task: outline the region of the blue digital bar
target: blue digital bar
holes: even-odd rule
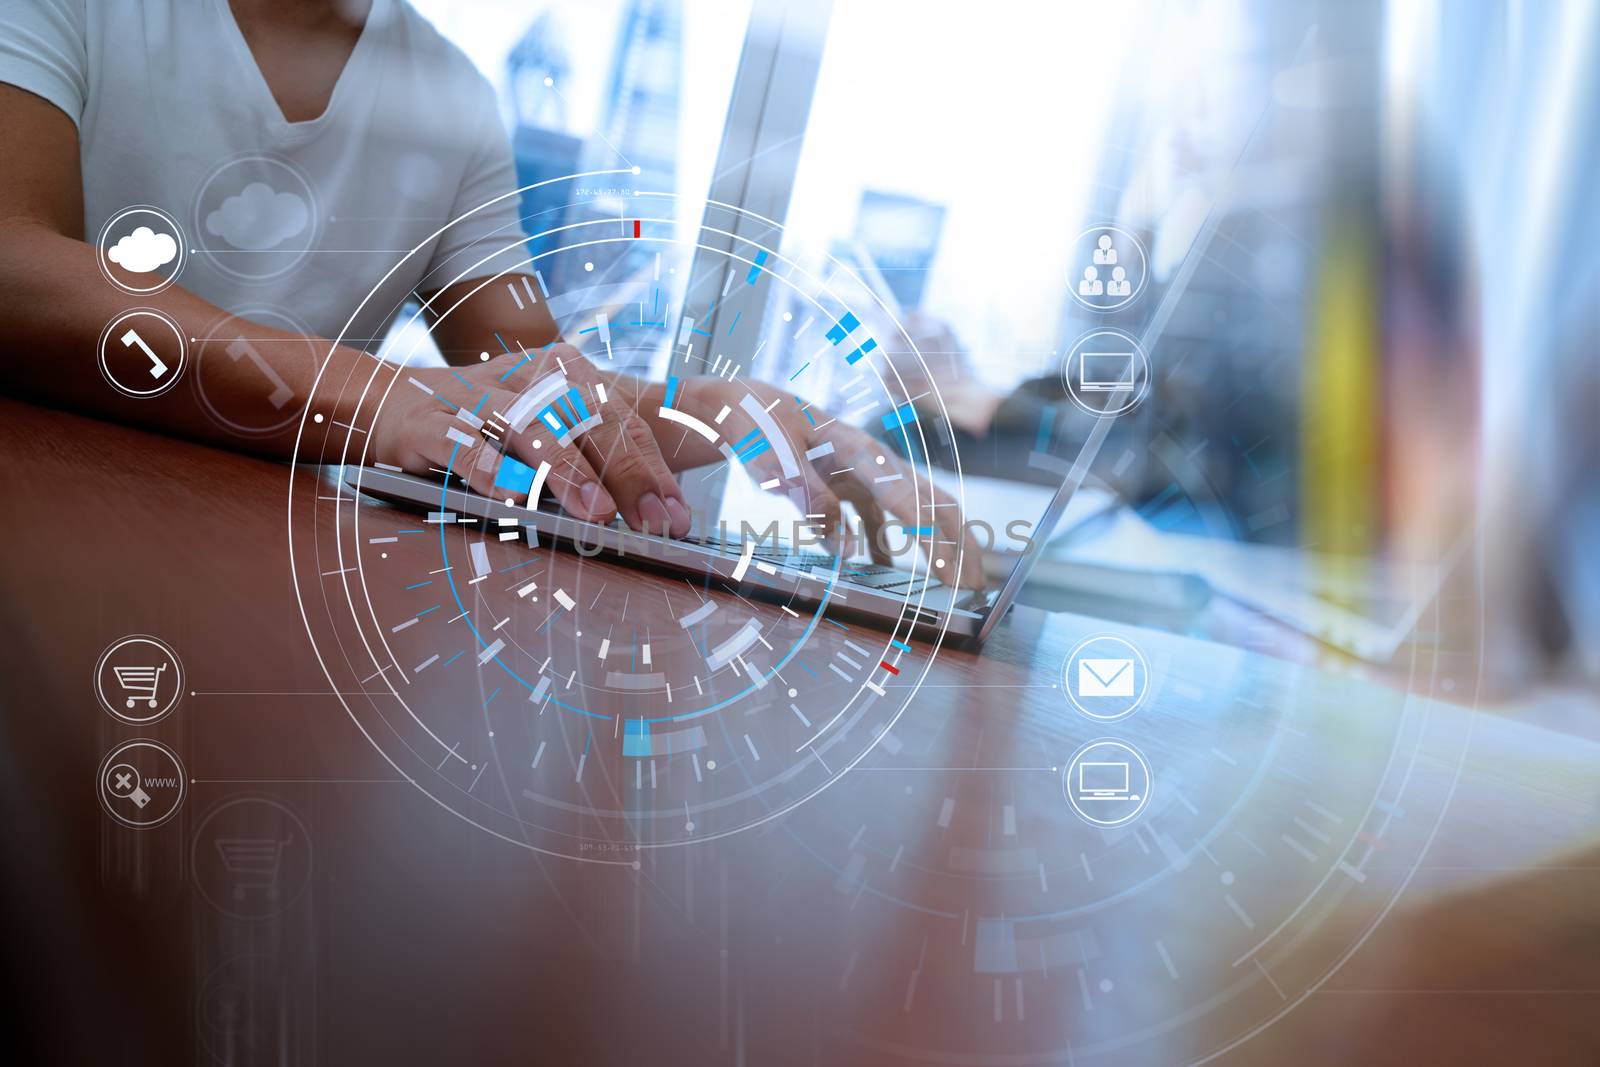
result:
[[[499,488],[504,489],[514,494],[525,494],[530,490],[536,473],[535,469],[508,455],[502,455],[493,485]]]
[[[760,250],[756,255],[754,263],[747,273],[746,283],[750,285],[755,284],[761,272],[761,269],[768,257],[768,252],[765,250]]]
[[[861,324],[853,313],[847,312],[843,318],[839,320],[837,324],[828,331],[825,336],[832,344],[837,345]]]
[[[649,757],[652,753],[651,740],[648,720],[624,720],[622,755],[626,757]]]
[[[1047,405],[1041,409],[1038,431],[1036,438],[1035,451],[1043,453],[1048,452],[1055,418],[1055,407]]]
[[[580,423],[589,417],[589,412],[584,401],[581,391],[573,386],[563,397],[572,416],[573,424]]]
[[[569,428],[567,423],[563,420],[562,414],[554,404],[547,406],[539,412],[539,418],[551,431],[558,438],[566,434]]]
[[[882,417],[882,422],[886,430],[893,430],[916,421],[916,411],[913,403],[908,401]]]
[[[854,364],[877,347],[877,343],[875,339],[868,338],[862,345],[857,348],[845,358],[848,364]]]
[[[667,380],[665,394],[662,407],[672,408],[679,385],[679,378],[670,376]]]

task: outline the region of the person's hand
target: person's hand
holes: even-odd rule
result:
[[[631,529],[682,536],[690,530],[691,514],[645,420],[614,390],[602,404],[597,371],[576,348],[558,343],[527,358],[507,354],[481,363],[449,369],[407,369],[401,374],[423,384],[429,393],[402,379],[393,386],[372,430],[374,458],[414,473],[451,469],[464,476],[474,491],[491,497],[505,495],[493,485],[496,465],[466,462],[446,432],[452,428],[478,438],[477,428],[457,414],[461,408],[487,421],[494,415],[505,424],[520,393],[552,374],[564,374],[569,387],[577,388],[588,411],[600,413],[601,422],[562,446],[539,418],[532,418],[521,433],[507,429],[499,445],[484,439],[484,447],[498,448],[531,467],[550,462],[546,486],[566,512],[586,521],[610,522],[619,511]]]
[[[913,347],[908,347],[899,330],[889,327],[876,335],[884,338],[881,351],[908,396],[916,398],[919,409],[938,410],[936,396],[944,401],[944,410],[953,425],[975,436],[982,436],[989,431],[994,415],[1004,398],[986,385],[978,376],[970,356],[948,321],[923,311],[912,311],[905,316],[902,324]]]
[[[808,416],[790,392],[764,383],[725,380],[708,376],[681,379],[673,406],[711,425],[725,406],[731,412],[717,427],[728,441],[737,441],[757,426],[741,405],[747,395],[753,395],[774,419],[800,464],[805,500],[802,512],[817,519],[828,534],[842,533],[840,500],[848,500],[861,518],[872,558],[881,565],[894,563],[885,543],[897,547],[907,541],[881,533],[891,517],[904,526],[908,538],[915,529],[932,527],[933,535],[915,539],[941,579],[971,590],[984,586],[981,549],[964,527],[958,502],[938,488],[932,488],[932,500],[920,499],[916,472],[883,442],[812,407]],[[670,423],[656,422],[669,464],[679,470],[723,461],[717,446]],[[769,449],[749,462],[750,472],[759,483],[783,475],[775,451]],[[640,406],[647,418],[654,418],[661,393],[652,389],[652,400]],[[834,451],[807,461],[805,452],[829,442]]]

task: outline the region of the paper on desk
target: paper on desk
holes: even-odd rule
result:
[[[1437,590],[1441,568],[1391,562],[1337,560],[1292,547],[1263,545],[1158,530],[1129,508],[1124,508],[1050,548],[1036,569],[1037,580],[1056,588],[1101,593],[1133,601],[1167,602],[1182,589],[1170,583],[1195,582],[1309,635],[1366,659],[1387,660],[1414,627],[1419,607],[1427,603]]]
[[[1029,538],[1033,538],[1036,525],[1057,491],[1054,487],[984,476],[964,475],[959,478],[951,471],[936,469],[933,476],[935,485],[954,496],[961,488],[967,520],[981,520],[994,530],[994,539],[990,547],[1002,556],[1013,556],[1025,546],[1007,531],[1010,523],[1019,521],[1029,524],[1020,533]],[[1116,506],[1116,496],[1103,489],[1083,485],[1074,494],[1047,543],[1058,543],[1085,522]]]

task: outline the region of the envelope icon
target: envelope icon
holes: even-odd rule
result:
[[[1084,658],[1079,661],[1078,680],[1078,696],[1083,697],[1117,697],[1132,698],[1134,694],[1134,675],[1133,660],[1129,658]]]

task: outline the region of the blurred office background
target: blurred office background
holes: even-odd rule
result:
[[[1305,552],[1327,560],[1446,565],[1445,594],[1470,598],[1487,668],[1506,681],[1600,673],[1600,304],[1600,208],[1592,194],[1600,169],[1600,5],[1584,0],[1205,0],[974,5],[882,0],[785,5],[766,0],[412,0],[498,87],[522,184],[595,168],[638,166],[637,179],[524,195],[529,232],[619,214],[632,188],[674,193],[683,256],[671,269],[681,301],[707,191],[722,197],[736,171],[747,199],[784,224],[783,252],[823,277],[847,269],[900,314],[947,404],[967,472],[1046,484],[1055,476],[1028,455],[1070,455],[1088,420],[1067,398],[1058,369],[1075,336],[1105,322],[1152,338],[1152,394],[1117,426],[1108,454],[1136,457],[1096,474],[1154,531]],[[1104,317],[1071,299],[1076,235],[1096,224],[1126,229],[1149,251],[1149,286],[1128,309]],[[775,307],[755,375],[781,382],[800,362]],[[595,263],[601,280],[632,300],[650,267],[625,249]],[[670,358],[657,330],[618,343],[635,369],[660,375]]]

